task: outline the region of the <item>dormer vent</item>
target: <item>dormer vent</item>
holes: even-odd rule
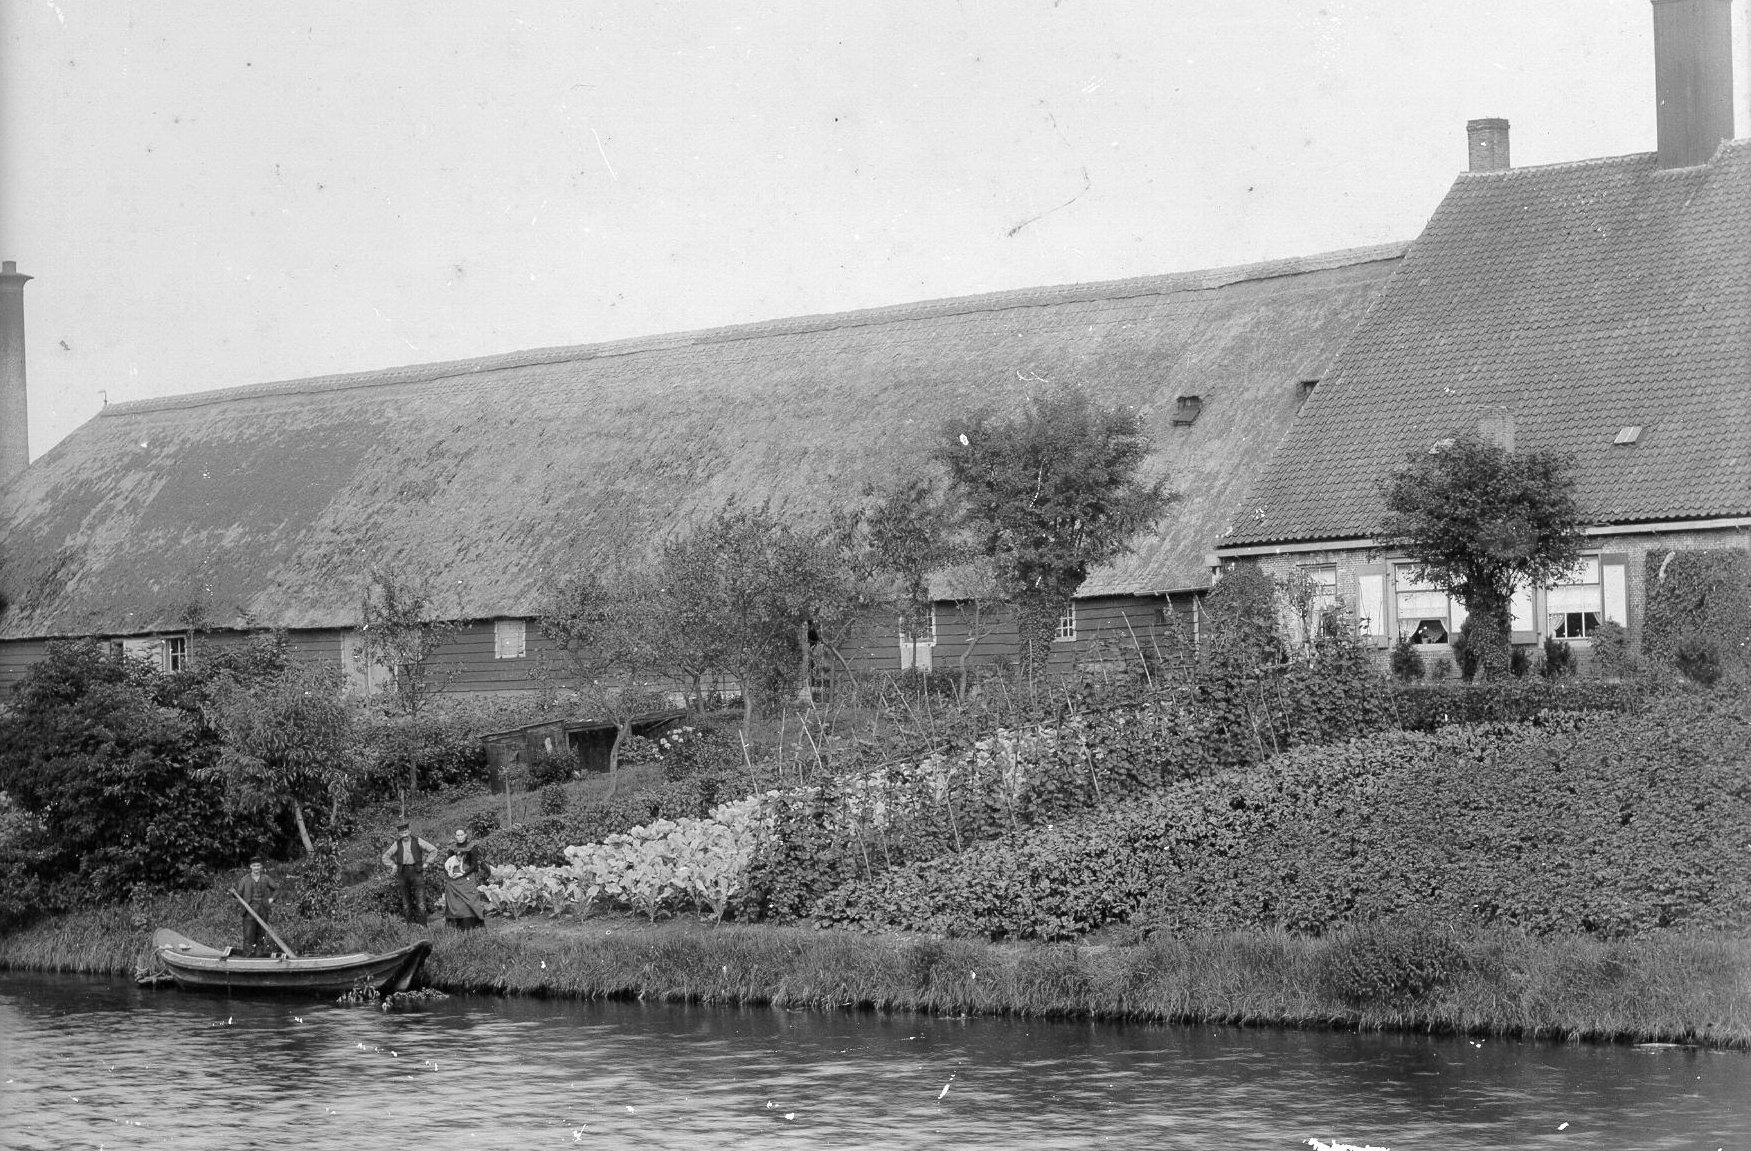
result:
[[[1316,378],[1298,380],[1296,384],[1298,401],[1304,401],[1312,395],[1320,380]]]
[[[1201,397],[1197,395],[1182,395],[1176,398],[1176,409],[1172,421],[1172,425],[1178,427],[1189,427],[1196,421],[1201,411],[1202,403]]]
[[[1640,425],[1630,425],[1620,428],[1613,441],[1613,446],[1633,446],[1638,442],[1644,427]]]

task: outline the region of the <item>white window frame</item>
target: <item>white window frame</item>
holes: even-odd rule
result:
[[[187,635],[165,637],[162,641],[161,670],[167,673],[174,673],[186,670],[190,665],[190,645]]]
[[[1436,617],[1434,613],[1426,611],[1407,613],[1403,610],[1405,597],[1415,595],[1431,597],[1439,595],[1445,603],[1443,624],[1446,634],[1444,639],[1436,641],[1412,641],[1413,645],[1421,647],[1449,647],[1459,634],[1468,615],[1465,605],[1431,585],[1417,581],[1411,575],[1416,564],[1409,562],[1395,562],[1392,567],[1392,604],[1395,640],[1415,635],[1420,629],[1421,621]]]
[[[1565,642],[1590,645],[1597,628],[1606,623],[1626,624],[1628,615],[1626,557],[1621,553],[1602,552],[1581,555],[1582,569],[1576,578],[1543,589],[1539,616],[1545,636]],[[1559,635],[1559,626],[1553,621],[1557,615],[1564,617],[1561,630],[1566,630],[1567,616],[1583,615],[1581,634]],[[1590,630],[1584,617],[1589,614],[1595,616]]]
[[[527,621],[520,618],[502,618],[493,620],[494,632],[494,658],[497,660],[525,658],[527,653]]]
[[[1319,635],[1321,622],[1328,612],[1335,613],[1340,605],[1338,590],[1338,564],[1333,563],[1297,564],[1294,571],[1318,590],[1309,598],[1305,620],[1299,617],[1293,607],[1285,608],[1285,614],[1289,616],[1287,629],[1294,643],[1306,643]],[[1304,622],[1307,634],[1302,634]]]
[[[1060,616],[1057,622],[1054,638],[1054,642],[1075,642],[1077,638],[1077,602],[1072,598],[1064,612]]]
[[[916,670],[929,673],[933,664],[933,650],[938,638],[937,605],[933,602],[929,605],[928,618],[928,635],[912,635],[903,625],[898,628],[901,670]]]

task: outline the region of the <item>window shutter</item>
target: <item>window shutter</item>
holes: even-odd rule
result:
[[[523,619],[500,619],[494,621],[495,659],[514,659],[523,658],[526,653],[526,625]]]
[[[1599,557],[1604,619],[1627,627],[1629,623],[1627,604],[1627,573],[1628,555],[1624,553],[1604,553]]]
[[[1389,623],[1386,612],[1385,565],[1369,565],[1356,568],[1357,592],[1356,608],[1359,633],[1372,640],[1376,646],[1386,646]]]

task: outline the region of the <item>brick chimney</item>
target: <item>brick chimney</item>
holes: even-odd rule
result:
[[[1734,135],[1734,107],[1731,23],[1731,0],[1652,0],[1655,41],[1655,74],[1657,105],[1658,162],[1660,168],[1686,167],[1708,162],[1721,141]]]
[[[6,487],[29,463],[24,319],[23,314],[23,286],[32,277],[17,273],[15,261],[7,260],[0,264],[0,488]]]
[[[1474,172],[1506,170],[1510,168],[1509,121],[1497,117],[1469,120],[1466,126],[1468,137],[1469,170]]]

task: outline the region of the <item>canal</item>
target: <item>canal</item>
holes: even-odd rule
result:
[[[1745,1053],[1214,1027],[1091,1024],[467,997],[391,1012],[321,1003],[205,997],[116,980],[0,973],[0,1147],[28,1149],[445,1148],[1089,1148],[1297,1148],[1311,1137],[1388,1148],[1751,1148],[1751,1063]]]

